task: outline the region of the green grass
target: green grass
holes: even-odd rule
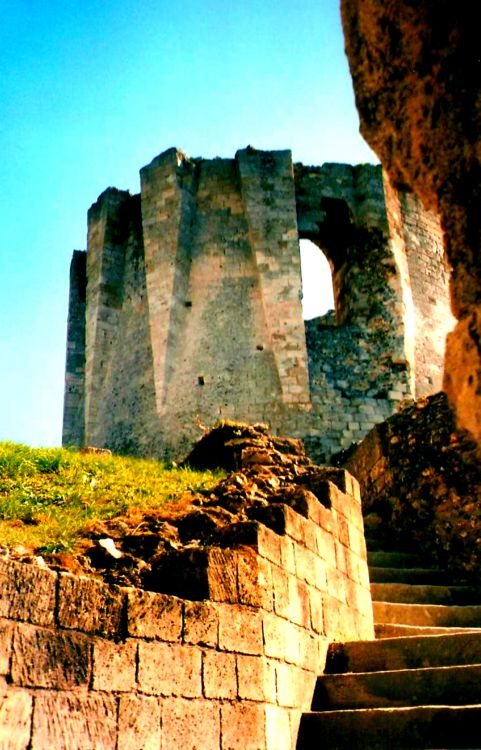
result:
[[[134,519],[144,513],[161,513],[166,504],[174,502],[182,504],[198,491],[211,489],[219,480],[222,474],[174,467],[152,460],[85,454],[65,449],[34,449],[27,446],[0,442],[0,546],[12,548],[21,545],[38,553],[75,552],[81,549],[90,530],[104,521],[119,517]]]

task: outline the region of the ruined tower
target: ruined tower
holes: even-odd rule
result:
[[[172,458],[183,452],[200,434],[195,422],[210,425],[222,418],[269,423],[272,430],[302,437],[315,458],[321,460],[363,436],[377,422],[389,417],[404,398],[432,393],[440,388],[445,336],[451,325],[442,239],[437,219],[410,195],[394,191],[384,179],[380,166],[327,164],[319,168],[292,164],[290,151],[259,151],[247,146],[232,159],[190,159],[176,149],[167,150],[142,169],[140,196],[109,187],[88,211],[88,252],[74,252],[71,269],[63,443],[105,446],[119,452]],[[324,317],[303,322],[299,239],[310,239],[327,255],[332,271],[336,310]]]

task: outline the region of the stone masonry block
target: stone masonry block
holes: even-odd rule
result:
[[[341,618],[338,624],[339,639],[345,641],[366,637],[361,631],[364,623],[364,618],[361,617],[361,613],[352,607],[348,607],[347,605],[343,605],[341,612]]]
[[[266,750],[292,750],[297,734],[293,735],[290,724],[290,713],[283,708],[276,706],[265,706],[266,737]]]
[[[35,695],[35,702],[31,750],[71,750],[76,747],[85,750],[115,750],[117,737],[117,702],[112,696],[101,694],[78,695],[71,692],[66,693],[43,691]]]
[[[312,698],[316,677],[316,673],[312,674],[296,666],[279,663],[276,666],[277,701],[280,706],[290,708],[302,708],[309,711]]]
[[[328,594],[323,594],[324,633],[329,638],[334,638],[337,640],[341,638],[341,633],[344,633],[346,629],[343,622],[343,618],[346,608],[344,604]]]
[[[333,518],[332,511],[319,503],[318,520],[317,525],[329,533],[333,533],[335,527],[335,523]]]
[[[309,519],[303,519],[303,536],[304,544],[309,551],[316,552],[317,548],[316,542],[318,525],[314,523]]]
[[[350,545],[349,530],[349,525],[347,520],[340,512],[334,511],[336,516],[337,528],[337,537],[342,544],[347,547],[351,546]]]
[[[10,660],[14,628],[14,624],[12,621],[0,619],[0,675],[5,675],[9,674],[10,666]]]
[[[259,561],[262,560],[254,549],[245,548],[237,554],[237,571],[238,593],[238,599],[240,603],[260,607],[264,605],[269,593],[264,590],[259,584]]]
[[[117,750],[158,750],[161,746],[161,712],[158,699],[146,696],[132,696],[121,696],[119,707],[118,742]]]
[[[135,589],[129,589],[127,596],[127,624],[128,634],[135,637],[159,639],[165,641],[179,641],[182,633],[182,601],[173,596]]]
[[[266,656],[278,659],[284,659],[286,650],[287,626],[287,621],[273,613],[264,613],[262,621],[264,648],[264,652]]]
[[[242,606],[224,604],[219,606],[219,649],[238,653],[253,654],[261,654],[263,650],[262,627],[262,621],[260,613],[254,610],[250,610]]]
[[[261,556],[278,565],[281,563],[281,555],[280,544],[281,538],[274,532],[261,524],[258,527],[257,543],[258,551]],[[286,510],[290,510],[287,507]]]
[[[342,603],[347,603],[347,584],[349,580],[344,574],[335,568],[327,568],[327,593]]]
[[[43,688],[70,689],[82,686],[88,687],[91,671],[91,648],[89,638],[81,634],[43,629],[27,624],[18,624],[14,634],[11,667],[11,679],[14,684],[31,687]]]
[[[316,564],[319,560],[319,557],[308,549],[299,545],[296,545],[295,550],[295,557],[297,574],[298,578],[312,585],[317,585],[318,578],[318,574],[316,571]]]
[[[321,674],[324,668],[324,661],[319,662],[319,643],[322,639],[308,631],[299,632],[300,656],[299,666],[306,670],[315,674]],[[327,639],[325,644],[328,644]]]
[[[210,601],[229,602],[234,603],[238,601],[237,578],[237,552],[233,550],[213,547],[207,550],[207,574],[209,597]]]
[[[344,516],[349,523],[353,525],[362,532],[364,530],[364,526],[361,505],[350,495],[346,495],[338,492],[339,497],[336,505],[335,512]]]
[[[42,569],[30,564],[14,562],[0,561],[0,616],[8,619],[23,620],[40,625],[48,626],[54,624],[54,613],[56,601],[56,593],[57,575],[50,570]]]
[[[276,685],[275,662],[272,660],[257,656],[243,655],[237,655],[238,692],[239,699],[261,701],[266,701],[272,703],[276,703]]]
[[[182,698],[167,698],[162,701],[162,747],[166,750],[215,750],[221,747],[220,730],[220,716],[219,707],[214,701],[202,700],[189,701]]]
[[[132,640],[122,643],[114,643],[108,640],[96,639],[94,643],[93,656],[93,690],[121,692],[130,691],[135,687],[136,673],[137,643]]]
[[[369,590],[370,586],[369,569],[367,563],[367,561],[362,559],[360,561],[355,555],[351,555],[352,562],[351,569],[352,570],[354,566],[358,575],[353,579],[360,583],[360,585]]]
[[[304,527],[307,522],[305,519],[291,508],[287,506],[285,508],[285,512],[286,534],[293,539],[301,544],[304,543]]]
[[[202,656],[203,693],[206,698],[223,699],[236,699],[237,693],[236,658],[234,654],[217,651],[205,651]]]
[[[115,586],[108,586],[93,579],[81,577],[75,577],[68,574],[61,574],[59,586],[58,619],[60,627],[79,630],[89,633],[99,634],[114,639],[121,636],[125,594],[123,590]]]
[[[302,496],[302,500],[303,506],[301,515],[308,518],[316,524],[320,523],[319,522],[319,508],[322,507],[314,493],[306,488]],[[300,512],[299,508],[296,509]]]
[[[370,589],[357,584],[352,584],[352,598],[349,599],[348,603],[353,602],[354,606],[363,616],[372,617],[373,608],[372,607],[372,599]]]
[[[201,679],[202,665],[202,654],[200,649],[190,646],[159,642],[145,643],[140,642],[138,649],[138,681],[140,690],[148,694],[168,696],[172,695],[198,699],[202,694],[202,683]]]
[[[348,578],[353,581],[359,583],[359,577],[361,573],[361,567],[364,567],[368,572],[367,566],[367,562],[361,560],[357,555],[353,554],[351,550],[340,545],[344,559],[345,572]],[[336,557],[339,557],[339,553],[336,548]],[[338,567],[341,571],[343,566],[338,564]],[[369,586],[369,581],[367,585]]]
[[[352,551],[356,554],[363,560],[367,560],[367,552],[365,538],[364,533],[355,528],[354,526],[350,525],[349,528],[349,546]]]
[[[265,707],[256,703],[230,704],[221,705],[221,746],[223,750],[265,750]]]
[[[10,689],[4,694],[0,695],[0,747],[4,750],[27,750],[30,746],[30,741],[33,706],[33,699],[31,695],[24,690]]]
[[[272,572],[273,564],[264,558],[258,557],[258,588],[261,593],[261,607],[267,611],[272,611],[274,606],[274,594]]]
[[[325,560],[331,567],[336,567],[336,557],[334,539],[333,535],[318,527],[316,534],[317,540],[317,553],[321,559]]]
[[[295,544],[292,539],[287,536],[281,539],[281,566],[286,572],[296,576],[295,551]]]
[[[289,575],[281,568],[273,564],[272,569],[272,574],[274,598],[274,609],[277,614],[283,617],[288,618],[290,614],[289,585]]]
[[[183,638],[186,643],[193,644],[197,644],[216,648],[218,645],[218,636],[219,624],[218,605],[207,601],[200,602],[185,602],[184,609],[184,621]]]
[[[286,635],[284,659],[290,664],[300,665],[301,659],[301,639],[302,635],[305,631],[296,625],[286,621]]]
[[[348,569],[346,557],[351,553],[346,547],[337,540],[335,540],[336,564],[337,569],[344,574],[348,575]]]
[[[305,628],[310,627],[309,593],[308,588],[305,582],[293,576],[288,576],[288,594],[289,600],[288,619],[293,622]]]
[[[323,597],[321,592],[309,586],[310,622],[311,628],[315,633],[322,634],[324,633],[323,602]]]
[[[327,584],[327,571],[329,567],[327,563],[323,560],[321,560],[318,556],[314,556],[313,561],[313,568],[315,576],[315,581],[314,586],[320,591],[326,590]]]

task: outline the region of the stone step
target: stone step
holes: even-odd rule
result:
[[[453,634],[432,635],[389,638],[382,640],[330,644],[328,652],[325,673],[330,674],[349,672],[353,673],[412,669],[469,664],[481,664],[481,632],[460,632]]]
[[[410,568],[427,567],[425,558],[415,553],[408,552],[376,550],[372,551],[367,551],[368,566],[381,567]]]
[[[413,604],[373,601],[373,612],[375,624],[385,624],[389,623],[396,624],[444,627],[472,628],[481,626],[481,606],[464,606],[421,604]]]
[[[433,667],[384,671],[323,675],[317,681],[312,706],[313,711],[335,710],[339,709],[380,708],[425,705],[465,705],[471,703],[481,704],[481,664]]]
[[[445,585],[449,584],[449,576],[445,571],[432,568],[403,568],[381,567],[371,566],[369,570],[370,581],[374,583],[395,582],[414,584],[434,584]]]
[[[300,726],[297,750],[401,750],[415,750],[431,748],[480,748],[481,705],[471,705],[459,707],[426,705],[415,707],[364,709],[320,712],[310,712],[303,715]]]
[[[371,593],[373,601],[386,602],[454,605],[472,605],[481,603],[481,595],[478,588],[471,586],[447,586],[425,585],[402,583],[371,583]]]
[[[386,539],[385,535],[378,533],[372,529],[368,529],[365,534],[366,544],[369,549],[375,551],[380,550],[389,551],[394,549],[393,545],[395,545],[395,550],[402,552],[414,553],[418,554],[418,549],[413,549],[413,545],[402,544],[399,542],[395,543],[391,540]]]
[[[417,626],[392,623],[375,623],[375,637],[380,640],[389,638],[400,637],[408,637],[452,634],[469,632],[477,633],[481,633],[481,628],[451,627]]]

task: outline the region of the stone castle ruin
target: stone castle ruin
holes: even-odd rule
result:
[[[292,167],[289,152],[239,151],[234,160],[190,160],[175,150],[166,151],[143,170],[140,197],[109,188],[90,209],[88,252],[75,252],[71,269],[64,434],[64,443],[107,445],[123,452],[172,454],[191,441],[196,418],[207,424],[220,417],[270,421],[273,429],[303,436],[313,456],[328,456],[393,411],[403,397],[426,395],[439,388],[444,357],[444,385],[453,415],[443,395],[419,401],[373,431],[355,459],[372,504],[385,489],[412,502],[418,521],[428,505],[438,513],[434,531],[452,534],[451,558],[466,546],[466,525],[471,529],[474,571],[478,572],[477,483],[459,459],[466,429],[481,446],[481,187],[479,34],[471,5],[341,0],[346,43],[363,133],[381,159],[389,178],[373,166]],[[90,748],[164,747],[283,750],[319,747],[381,747],[476,746],[479,730],[479,634],[479,606],[459,606],[459,586],[431,586],[407,586],[412,589],[445,589],[453,606],[431,599],[370,600],[384,583],[370,585],[358,482],[345,471],[317,468],[319,483],[300,495],[284,491],[275,507],[258,505],[265,522],[235,524],[241,544],[205,547],[202,573],[209,596],[198,600],[121,586],[6,559],[0,560],[1,673],[5,688],[0,705],[0,744],[25,750],[79,746]],[[336,312],[304,324],[301,315],[298,240],[311,238],[331,261]],[[438,216],[451,272],[450,291],[457,327],[445,338],[452,325]],[[400,569],[377,567],[379,582],[401,581]],[[423,631],[453,631],[407,638],[406,624]],[[276,478],[286,473],[286,457],[280,450]],[[333,688],[334,701],[315,703]],[[400,609],[413,615],[402,621]]]
[[[173,458],[187,449],[199,435],[198,423],[208,425],[224,419],[269,423],[271,431],[302,437],[315,460],[326,461],[335,452],[364,437],[374,424],[389,418],[403,399],[430,394],[441,387],[445,339],[454,322],[449,307],[448,279],[439,220],[410,193],[392,189],[380,166],[328,164],[316,168],[292,163],[290,151],[261,151],[248,147],[237,152],[234,159],[191,159],[172,147],[141,170],[141,195],[108,187],[88,211],[88,252],[75,251],[71,265],[63,444],[106,446],[117,452]],[[310,239],[325,253],[332,271],[335,311],[306,323],[302,317],[302,288],[299,245],[300,239]]]

